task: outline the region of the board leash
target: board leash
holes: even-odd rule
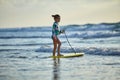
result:
[[[69,45],[76,55],[76,51],[75,50],[70,43],[66,34],[66,32],[64,32],[66,39]]]

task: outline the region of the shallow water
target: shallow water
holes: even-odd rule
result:
[[[119,73],[120,75],[120,58],[115,56],[106,56],[90,55],[86,54],[82,57],[70,58],[59,58],[61,59],[56,58],[56,59],[49,58],[47,57],[51,54],[49,53],[41,53],[29,52],[25,54],[24,53],[16,54],[12,54],[8,57],[4,57],[0,59],[0,80],[119,80],[120,78]],[[25,56],[20,56],[22,54]],[[3,54],[5,53],[1,53],[1,55]],[[17,56],[13,56],[11,55],[15,55]]]

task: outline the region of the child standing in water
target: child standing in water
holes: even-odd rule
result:
[[[61,42],[58,37],[59,34],[60,36],[60,34],[65,32],[63,31],[61,31],[58,24],[60,21],[60,15],[56,14],[57,15],[52,15],[52,17],[53,17],[55,22],[53,23],[52,30],[52,38],[54,46],[53,51],[53,56],[55,56],[56,52],[56,48],[58,52],[57,56],[62,56],[64,55],[60,54],[60,50]]]

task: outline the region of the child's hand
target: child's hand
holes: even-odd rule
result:
[[[62,33],[65,33],[65,30],[62,30]]]
[[[65,30],[61,30],[60,33],[65,33]]]

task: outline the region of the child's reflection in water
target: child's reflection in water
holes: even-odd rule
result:
[[[53,80],[60,80],[60,59],[58,58],[54,58],[53,61],[54,61],[53,66]]]

